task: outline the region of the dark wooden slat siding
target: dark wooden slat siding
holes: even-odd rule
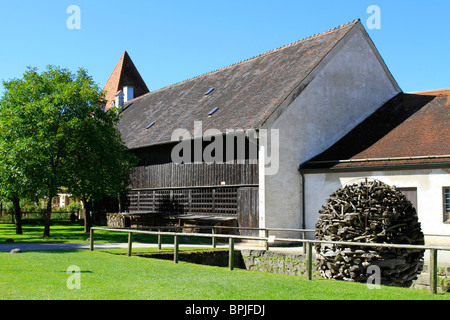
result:
[[[138,150],[134,152],[140,160],[130,178],[129,191],[123,208],[125,212],[145,214],[185,214],[234,217],[238,219],[240,215],[243,221],[238,224],[244,226],[257,226],[258,206],[257,196],[258,192],[258,165],[255,159],[235,160],[231,162],[213,163],[200,162],[183,164],[172,163],[169,157],[172,145],[168,145],[150,149]],[[243,187],[256,187],[245,190],[251,193],[244,197],[239,207],[238,200],[238,192]],[[246,221],[243,217],[248,214],[252,215]],[[241,206],[246,213],[239,212]]]
[[[239,164],[215,163],[211,164],[205,163],[196,163],[182,164],[170,163],[145,166],[137,166],[131,177],[129,189],[164,188],[196,187],[201,186],[218,186],[223,184],[228,185],[258,185],[258,164],[250,163],[250,160],[245,160],[244,164]]]
[[[212,187],[210,188],[195,188],[173,189],[137,190],[129,191],[127,195],[129,204],[127,212],[153,214],[189,214],[204,215],[227,216],[236,216],[238,213],[238,193],[239,187]],[[253,204],[248,207],[254,207]]]

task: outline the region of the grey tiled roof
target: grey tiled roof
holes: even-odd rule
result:
[[[146,94],[127,103],[119,127],[126,145],[130,148],[138,148],[171,141],[172,132],[178,128],[188,129],[192,133],[195,121],[202,121],[203,131],[213,128],[224,132],[229,128],[246,130],[260,128],[291,93],[311,72],[332,49],[359,21],[359,19],[331,30],[316,35],[223,68]],[[213,108],[219,108],[213,115],[207,116]],[[210,88],[215,88],[210,94],[204,95]],[[154,125],[146,129],[153,121]]]

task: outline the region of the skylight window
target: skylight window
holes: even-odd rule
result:
[[[208,114],[208,116],[209,116],[213,115],[217,110],[218,112],[218,109],[220,108],[216,107],[215,108],[211,110]]]
[[[146,128],[147,129],[151,128],[154,124],[155,126],[155,122],[153,122],[149,124]]]
[[[214,89],[215,88],[211,88],[207,91],[206,91],[204,95],[209,95]]]

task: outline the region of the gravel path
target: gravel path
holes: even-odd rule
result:
[[[0,252],[8,252],[12,250],[17,248],[23,251],[31,251],[54,250],[61,250],[84,249],[89,249],[90,247],[89,243],[10,243],[6,244],[0,244]],[[127,243],[94,243],[94,249],[106,249],[125,248],[129,247]],[[157,247],[157,244],[133,243],[132,248],[146,248]],[[212,247],[209,245],[180,245],[180,247],[186,246],[193,247]],[[168,244],[163,244],[163,247],[170,247],[174,245]]]

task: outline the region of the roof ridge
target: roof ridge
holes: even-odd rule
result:
[[[405,92],[405,94],[439,94],[450,94],[450,88],[443,88],[441,89],[434,89],[422,91],[409,92]]]
[[[245,60],[243,60],[234,64],[233,65],[250,60],[254,59],[255,58],[269,54],[273,52],[293,46],[301,42],[320,36],[336,31],[337,29],[341,29],[348,26],[352,24],[356,24],[361,19],[357,19],[347,23],[325,31],[320,33],[317,33],[302,39],[298,40],[286,45],[276,48],[273,49],[258,55]]]
[[[354,20],[325,31],[320,33],[317,33],[302,39],[296,41],[286,45],[273,49],[252,57],[247,59],[245,59],[227,66],[214,70],[180,81],[169,85],[165,87],[152,91],[137,98],[140,98],[153,93],[165,90],[177,85],[212,74],[235,66],[243,63],[248,62],[260,57],[274,53],[286,48],[291,47],[305,41],[310,40],[316,37],[325,35],[334,32],[339,29],[342,29],[351,25],[356,25],[360,20],[359,18]]]
[[[145,82],[136,67],[133,61],[127,51],[125,49],[122,54],[120,58],[109,77],[103,88],[103,91],[107,91],[106,96],[107,101],[105,106],[105,110],[109,109],[111,102],[115,100],[115,96],[117,92],[121,91],[123,86],[132,84],[131,85],[135,87],[134,96],[141,96],[143,92],[149,92],[148,88]]]
[[[124,58],[126,53],[128,52],[124,51],[122,55],[116,65],[109,77],[107,81],[105,82],[105,86],[107,85],[112,76],[113,76],[114,72],[119,65],[121,61],[122,63],[120,68],[120,72],[119,77],[122,73],[122,71],[125,58]]]
[[[275,52],[298,44],[304,41],[306,41],[316,37],[325,35],[325,34],[333,32],[338,29],[341,29],[350,25],[351,24],[355,24],[360,20],[358,19],[350,22],[328,30],[323,32],[314,34],[305,38],[301,39],[280,47],[276,48],[270,50],[260,54],[247,59],[245,59],[227,66],[209,72],[201,75],[197,76],[198,77],[219,71],[246,62]]]

